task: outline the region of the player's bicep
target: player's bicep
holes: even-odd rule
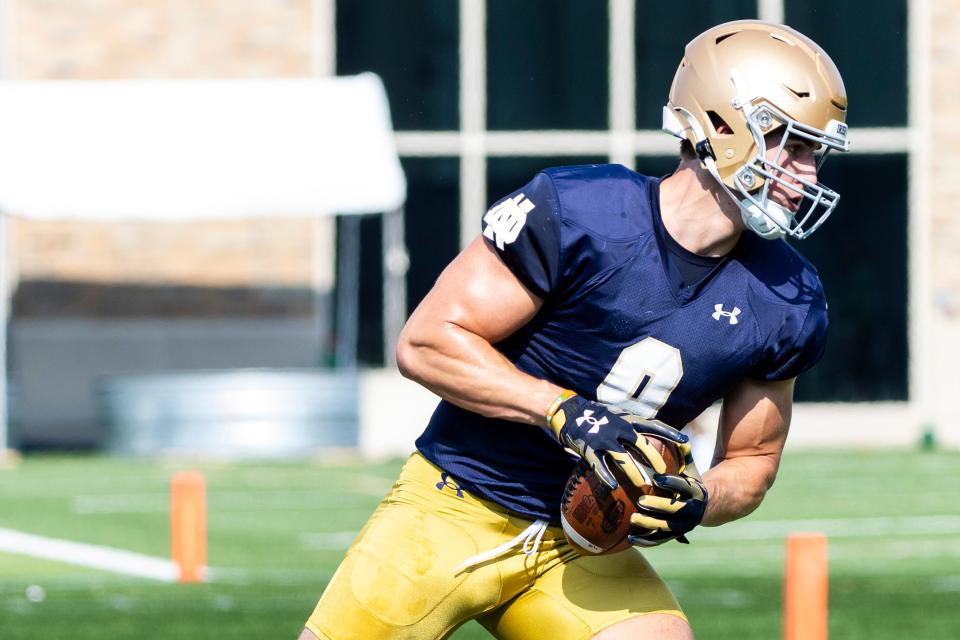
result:
[[[434,286],[413,313],[404,331],[408,334],[423,334],[438,330],[445,325],[453,325],[494,343],[506,338],[532,319],[542,305],[542,300],[526,288],[482,237],[477,237],[442,273]]]
[[[774,474],[786,439],[791,418],[793,393],[795,378],[770,382],[754,380],[744,380],[724,398],[714,458],[715,462],[748,456],[767,458],[772,464]]]

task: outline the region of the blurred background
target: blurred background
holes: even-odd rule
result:
[[[308,216],[266,206],[259,216],[128,219],[60,219],[4,209],[3,280],[7,288],[7,447],[25,456],[0,478],[0,498],[30,510],[30,460],[43,478],[91,459],[106,477],[136,460],[211,459],[278,479],[293,471],[282,460],[358,465],[385,492],[395,458],[409,452],[436,400],[396,374],[391,349],[400,326],[450,260],[480,231],[480,219],[490,203],[528,181],[540,167],[615,161],[651,175],[670,174],[677,162],[677,143],[659,130],[662,105],[685,43],[710,25],[752,17],[787,23],[829,50],[844,77],[850,101],[851,153],[828,161],[820,179],[843,196],[825,229],[796,247],[818,267],[830,303],[831,335],[822,364],[801,378],[788,450],[818,468],[813,452],[826,446],[839,461],[879,447],[882,463],[866,462],[880,483],[893,452],[939,451],[900,470],[932,468],[943,492],[959,490],[955,450],[960,442],[960,217],[956,213],[960,95],[960,0],[877,0],[871,3],[783,0],[649,2],[620,0],[0,0],[0,73],[7,86],[39,81],[275,80],[378,74],[386,91],[394,132],[386,148],[397,158],[406,184],[403,206],[354,216],[327,209]],[[348,524],[330,529],[344,540],[312,539],[305,549],[327,549],[323,562],[334,564],[372,503]],[[300,575],[302,616],[283,614],[293,634],[326,581]],[[0,582],[18,594],[31,572],[0,554]],[[956,552],[960,524],[931,525],[934,536]],[[163,488],[170,462],[162,462],[145,491],[152,496]],[[26,527],[13,507],[0,513],[0,527]],[[956,514],[955,503],[925,504],[931,515]],[[70,531],[39,523],[33,532],[67,537]],[[357,165],[351,170],[373,184],[382,178]],[[76,507],[65,480],[64,515]],[[275,123],[262,119],[249,127],[268,131]],[[148,519],[164,510],[148,499]],[[118,547],[138,546],[117,533]],[[708,438],[715,413],[702,420]],[[295,508],[308,519],[308,500]],[[718,596],[716,607],[737,607]]]
[[[746,16],[782,20],[811,36],[829,50],[844,75],[850,99],[851,153],[827,162],[822,180],[844,196],[828,230],[799,247],[820,270],[831,304],[831,339],[823,363],[799,381],[797,396],[804,403],[830,403],[826,410],[799,408],[796,438],[911,442],[928,428],[959,442],[957,409],[948,399],[960,380],[949,363],[960,353],[956,316],[960,311],[960,230],[953,214],[952,145],[932,143],[954,134],[950,116],[959,105],[949,77],[955,66],[951,3],[883,0],[864,13],[856,4],[779,1],[671,4],[622,1],[590,2],[420,0],[385,4],[364,0],[98,1],[5,0],[2,37],[3,71],[8,80],[299,78],[374,71],[386,85],[408,196],[402,211],[407,252],[391,265],[384,265],[384,218],[285,217],[281,209],[258,219],[93,222],[22,219],[8,210],[7,263],[11,295],[9,347],[11,443],[20,449],[106,446],[113,375],[232,368],[309,368],[334,366],[339,334],[342,365],[376,369],[390,364],[390,333],[384,338],[384,272],[399,274],[402,311],[413,309],[446,263],[479,231],[480,218],[491,201],[521,185],[543,166],[613,161],[659,176],[676,166],[675,141],[658,131],[660,111],[684,43],[709,25]],[[358,290],[355,313],[337,316],[335,303],[343,269]]]

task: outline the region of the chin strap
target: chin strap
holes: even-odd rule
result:
[[[745,224],[760,237],[769,240],[775,240],[781,238],[785,235],[784,227],[789,227],[794,215],[788,210],[777,203],[767,200],[765,212],[761,212],[759,207],[751,202],[748,207],[744,201],[740,203],[741,216]],[[771,219],[777,220],[783,226],[773,223]]]

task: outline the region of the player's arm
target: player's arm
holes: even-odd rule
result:
[[[616,464],[627,456],[624,444],[641,452],[656,471],[664,471],[665,463],[659,453],[647,443],[644,434],[653,434],[686,445],[687,437],[668,427],[649,423],[630,423],[606,406],[586,399],[550,382],[523,372],[492,346],[513,333],[533,318],[544,303],[518,280],[489,245],[478,237],[443,272],[435,285],[414,312],[401,332],[397,353],[398,366],[403,375],[418,382],[449,402],[483,415],[548,428],[560,442],[586,459],[604,482],[613,489],[618,483],[607,462],[608,456]],[[620,464],[629,480],[638,485],[645,481],[633,465]],[[583,415],[609,426],[592,432]]]
[[[544,302],[524,286],[482,238],[478,237],[443,271],[435,285],[412,314],[400,335],[397,352],[398,367],[403,375],[416,381],[452,403],[485,416],[544,426],[547,410],[563,389],[545,380],[538,379],[522,372],[492,346],[510,335],[531,320]]]
[[[795,377],[787,380],[767,382],[754,380],[743,381],[724,398],[721,414],[713,467],[702,475],[710,498],[702,523],[707,526],[716,526],[745,516],[756,509],[775,480],[791,417]]]
[[[675,538],[686,543],[685,534],[699,525],[716,526],[748,515],[758,506],[775,479],[791,416],[794,378],[783,381],[767,382],[752,380],[744,380],[724,398],[714,459],[715,465],[701,477],[693,464],[688,445],[684,450],[690,468],[677,475],[654,475],[652,481],[657,487],[675,492],[675,497],[643,496],[638,501],[638,513],[631,515],[632,531],[628,538],[631,543],[640,546],[654,546]]]

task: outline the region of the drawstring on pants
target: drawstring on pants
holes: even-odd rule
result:
[[[538,519],[511,540],[495,548],[476,555],[457,565],[454,569],[455,574],[467,569],[502,556],[509,552],[519,545],[526,556],[534,555],[538,551],[549,522],[542,519]]]

